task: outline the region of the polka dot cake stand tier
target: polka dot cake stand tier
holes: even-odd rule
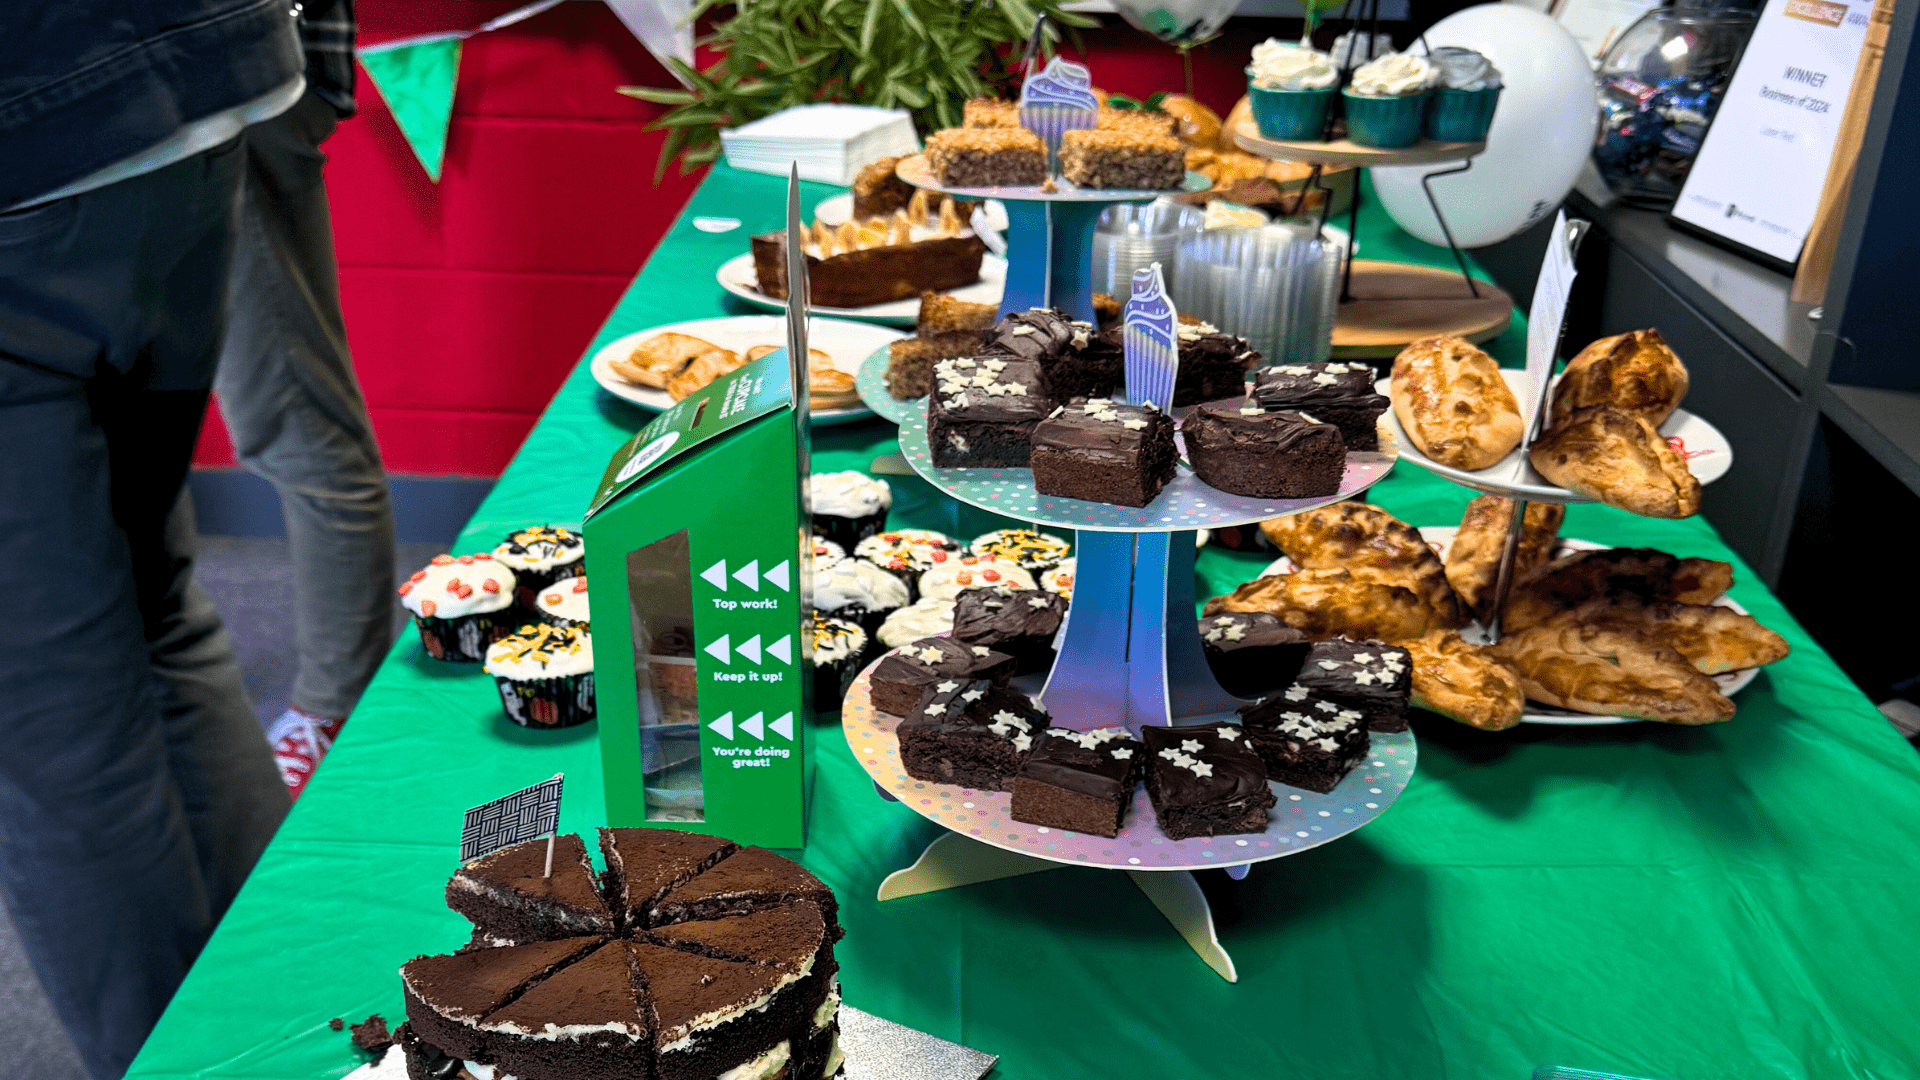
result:
[[[1218,940],[1206,899],[1189,871],[1216,867],[1242,878],[1252,864],[1289,856],[1346,836],[1385,812],[1405,788],[1415,769],[1417,750],[1412,732],[1372,734],[1370,754],[1330,793],[1323,794],[1269,782],[1278,802],[1269,812],[1269,827],[1261,833],[1171,840],[1160,829],[1144,787],[1138,788],[1117,838],[1108,838],[1022,823],[1010,817],[1010,794],[917,780],[906,773],[894,731],[900,718],[873,709],[870,697],[870,667],[855,680],[842,709],[843,730],[849,747],[882,793],[950,831],[933,842],[912,866],[888,876],[878,892],[883,900],[1074,865],[1124,870],[1208,965],[1228,981],[1237,980],[1233,962]]]

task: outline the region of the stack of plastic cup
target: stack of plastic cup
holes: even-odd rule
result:
[[[1176,256],[1173,298],[1180,313],[1199,316],[1223,332],[1243,337],[1262,354],[1266,365],[1325,361],[1329,357],[1340,286],[1341,257],[1339,247],[1317,239],[1311,226],[1282,222],[1258,228],[1208,230],[1183,240]]]
[[[1202,217],[1200,210],[1166,200],[1142,204],[1115,204],[1103,210],[1092,238],[1092,266],[1091,283],[1094,291],[1114,296],[1124,303],[1130,293],[1132,273],[1159,261],[1164,271],[1171,272],[1180,242],[1200,232]]]

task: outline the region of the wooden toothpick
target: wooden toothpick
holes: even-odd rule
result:
[[[543,877],[550,879],[551,875],[555,845],[557,833],[549,832],[545,866]]]

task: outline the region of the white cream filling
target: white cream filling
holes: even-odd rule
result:
[[[589,1035],[606,1032],[622,1034],[631,1040],[639,1040],[646,1034],[637,1023],[611,1022],[602,1024],[557,1025],[552,1023],[543,1024],[538,1030],[510,1024],[496,1025],[481,1025],[480,1030],[499,1032],[540,1041],[579,1040]]]
[[[787,987],[804,978],[810,973],[818,956],[817,952],[808,958],[798,971],[785,974],[767,993],[745,1005],[730,1006],[696,1016],[681,1037],[660,1046],[659,1051],[663,1054],[689,1050],[694,1046],[697,1035],[749,1014],[763,1010]]]
[[[761,1056],[721,1073],[716,1080],[763,1080],[776,1074],[785,1067],[791,1056],[790,1042],[783,1040]]]
[[[832,1045],[821,1075],[825,1077],[832,1077],[844,1062],[845,1056],[841,1048],[836,1034],[833,1039]]]
[[[813,1016],[813,1026],[816,1031],[825,1028],[834,1020],[841,1003],[841,991],[836,975],[830,985],[829,993]]]

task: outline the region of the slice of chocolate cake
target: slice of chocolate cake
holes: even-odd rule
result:
[[[735,850],[735,843],[721,838],[666,829],[600,828],[599,843],[606,869],[603,879],[607,896],[622,930],[631,931],[644,927],[646,914],[667,892],[716,864]]]
[[[1345,446],[1338,429],[1306,414],[1289,411],[1266,411],[1250,400],[1204,403],[1180,424],[1188,460],[1202,482],[1229,493],[1260,498],[1309,498],[1335,495],[1339,491],[1346,463]]]
[[[1211,671],[1223,689],[1237,697],[1256,698],[1292,683],[1305,660],[1312,641],[1304,634],[1266,612],[1228,612],[1201,618],[1199,626],[1202,646]]]
[[[1370,731],[1394,732],[1407,730],[1406,710],[1411,688],[1411,657],[1407,650],[1375,640],[1354,641],[1343,637],[1314,644],[1295,682],[1362,714]]]
[[[1287,785],[1321,793],[1330,793],[1370,750],[1370,738],[1361,712],[1339,705],[1297,685],[1239,710],[1253,744],[1266,766],[1269,777]]]
[[[802,1029],[828,992],[834,972],[818,966],[806,973],[778,966],[717,958],[646,942],[622,943],[644,988],[642,1002],[655,1031],[659,1050],[656,1075],[659,1080],[710,1080],[746,1063],[769,1055],[784,1041],[791,1051],[790,1031]]]
[[[505,945],[591,934],[608,936],[616,931],[613,915],[600,895],[596,875],[578,834],[559,836],[554,843],[551,877],[545,875],[549,841],[540,839],[519,844],[465,864],[451,878],[446,888],[446,904],[473,922],[475,944]]]
[[[829,957],[832,945],[822,913],[816,904],[804,900],[782,907],[717,920],[684,922],[654,929],[647,937],[658,943],[722,959],[771,965],[805,975],[819,962],[823,949]]]
[[[901,760],[908,774],[919,780],[984,790],[1006,791],[1037,735],[1049,725],[1045,712],[1022,694],[982,681],[946,680],[929,688],[912,713],[896,727]]]
[[[991,358],[942,360],[935,365],[934,392],[929,396],[927,438],[936,468],[1022,468],[1028,466],[1032,430],[1054,407],[1041,388],[1038,366],[1030,361]]]
[[[1038,363],[1044,394],[1058,403],[1075,397],[1110,398],[1122,380],[1123,359],[1117,334],[1109,341],[1097,333],[1091,324],[1075,321],[1059,310],[1037,308],[1008,315],[984,334],[982,355],[1002,355]]]
[[[1242,728],[1228,721],[1177,727],[1146,725],[1141,730],[1147,753],[1145,784],[1161,830],[1170,839],[1265,831],[1268,824],[1267,810],[1278,801],[1267,783],[1265,768]]]
[[[1182,323],[1177,327],[1179,363],[1174,391],[1173,406],[1181,407],[1245,395],[1247,370],[1258,365],[1263,357],[1245,339],[1219,332],[1208,323]]]
[[[929,687],[943,680],[986,680],[1002,688],[1014,674],[1016,658],[986,645],[970,645],[951,637],[929,637],[917,640],[883,658],[874,668],[870,678],[871,702],[880,711],[903,717],[911,713]]]
[[[745,846],[690,881],[670,891],[656,906],[648,923],[655,927],[699,919],[712,919],[748,913],[804,899],[817,905],[830,925],[836,926],[837,905],[830,889],[798,864],[763,848]]]
[[[654,1024],[640,1004],[626,941],[613,941],[527,990],[480,1023],[484,1051],[477,1059],[521,1080],[615,1080],[652,1075],[654,1060]]]
[[[1135,507],[1145,507],[1175,475],[1176,455],[1173,420],[1150,405],[1143,407],[1096,399],[1061,406],[1035,427],[1030,443],[1034,490],[1041,494]]]
[[[1035,673],[1050,670],[1055,654],[1053,642],[1065,618],[1068,604],[1060,595],[1038,589],[1002,589],[976,588],[962,591],[956,599],[952,636],[955,641],[972,648],[983,647],[1015,658],[1014,675]]]
[[[408,1023],[417,1036],[450,1056],[476,1061],[485,1055],[479,1024],[491,1013],[510,1002],[520,991],[602,944],[598,937],[582,937],[418,957],[401,966],[400,973]]]
[[[1123,824],[1145,759],[1144,746],[1120,728],[1105,728],[1084,732],[1055,728],[1045,732],[1012,781],[1011,815],[1016,821],[1114,838]]]
[[[1263,408],[1305,411],[1339,428],[1348,451],[1374,451],[1378,449],[1378,420],[1392,404],[1388,398],[1375,392],[1376,374],[1370,364],[1334,362],[1330,363],[1286,364],[1257,371],[1253,396]]]

